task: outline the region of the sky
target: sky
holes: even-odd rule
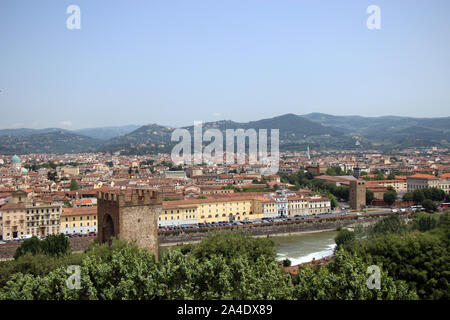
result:
[[[267,118],[288,113],[303,114],[318,112],[339,115],[437,117],[450,116],[450,1],[446,0],[226,0],[70,0],[28,0],[0,0],[0,128],[38,128],[57,127],[67,129],[150,123],[173,126],[193,125],[194,120],[212,121],[225,119],[243,122]],[[366,11],[371,4],[380,7],[381,30],[369,30],[365,24],[370,15]],[[70,15],[65,12],[70,4],[80,7],[80,29],[67,29],[66,22]]]

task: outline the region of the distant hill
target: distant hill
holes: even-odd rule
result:
[[[91,128],[76,130],[72,132],[91,137],[97,139],[105,140],[109,140],[113,138],[125,135],[132,132],[141,126],[135,125],[127,125],[125,126],[115,126],[107,127]]]
[[[214,128],[220,130],[225,135],[225,130],[228,129],[268,129],[268,134],[270,134],[270,129],[280,129],[280,149],[284,150],[286,146],[294,150],[306,150],[306,146],[309,145],[316,147],[339,146],[354,147],[354,142],[352,138],[343,136],[342,130],[318,124],[293,114],[287,114],[281,116],[244,123],[240,123],[228,120],[203,123],[203,130]],[[152,124],[140,128],[126,135],[112,139],[100,150],[104,151],[113,152],[120,151],[125,154],[139,154],[159,152],[169,152],[175,143],[170,141],[171,135],[174,128],[170,128]],[[193,138],[193,126],[183,127],[189,130]]]
[[[35,129],[21,128],[17,128],[19,129],[1,129],[0,132],[0,136],[6,135],[13,136],[24,136],[28,135],[37,134],[48,133],[61,131],[63,129],[55,128]]]
[[[304,118],[327,126],[341,129],[349,135],[358,135],[374,146],[388,147],[393,148],[417,146],[448,146],[450,139],[450,117],[434,118],[417,118],[394,116],[371,117],[353,116],[337,116],[319,113],[313,113],[300,116]]]
[[[101,143],[101,140],[95,139],[89,137],[76,134],[63,130],[59,130],[59,131],[18,136],[8,135],[4,135],[0,136],[0,154],[19,154],[42,153],[68,153],[91,152],[95,151]]]
[[[123,154],[143,154],[147,153],[170,152],[170,148],[169,148],[171,136],[173,129],[155,124],[148,124],[150,125],[145,125],[137,129],[126,135],[114,138],[106,142],[100,149],[100,151],[107,152],[117,152],[119,151]]]
[[[286,114],[281,116],[243,123],[226,120],[203,123],[203,130],[214,128],[218,129],[224,133],[226,129],[268,129],[268,135],[271,129],[280,129],[280,150],[303,151],[309,146],[313,149],[351,149],[358,148],[365,149],[369,148],[388,149],[421,146],[444,146],[449,147],[450,135],[450,117],[440,118],[417,118],[390,116],[378,117],[346,116],[337,116],[318,113],[304,115]],[[123,154],[130,154],[169,153],[176,142],[170,141],[173,128],[156,124],[150,124],[139,127],[134,125],[113,127],[82,129],[74,132],[57,128],[39,129],[10,129],[0,130],[0,154],[52,153],[97,152],[119,152]],[[184,127],[189,130],[193,137],[193,126]]]

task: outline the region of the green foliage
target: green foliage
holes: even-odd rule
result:
[[[326,175],[335,176],[343,175],[346,173],[339,167],[331,167],[326,170]]]
[[[21,245],[17,248],[15,253],[14,255],[14,259],[16,259],[19,257],[28,253],[30,253],[34,255],[40,253],[41,251],[41,242],[38,238],[33,236],[32,238],[26,239],[23,241]]]
[[[388,205],[392,205],[396,201],[397,197],[397,193],[395,191],[391,190],[386,192],[383,195],[383,199]]]
[[[65,254],[70,252],[70,248],[68,238],[63,234],[59,234],[57,235],[50,235],[45,238],[41,243],[41,248],[43,253],[47,255],[55,256]]]
[[[366,189],[366,203],[369,204],[374,200],[374,195],[373,191],[372,191],[368,189]]]
[[[392,214],[387,217],[380,220],[372,226],[368,228],[368,235],[371,237],[387,234],[393,233],[394,234],[401,234],[407,231],[407,226],[404,220],[397,214]]]
[[[437,209],[437,207],[435,203],[430,199],[426,199],[422,202],[422,206],[423,206],[425,210],[430,211],[436,211]]]
[[[71,181],[70,188],[71,191],[78,190],[79,190],[79,186],[76,180],[72,179]]]
[[[448,246],[437,236],[425,233],[416,234],[410,233],[405,235],[388,234],[380,236],[367,240],[352,243],[347,249],[351,252],[359,254],[365,257],[366,261],[371,264],[382,265],[389,275],[398,280],[406,280],[411,289],[416,289],[420,298],[425,299],[450,299],[450,254]]]
[[[387,180],[395,180],[396,179],[396,175],[394,173],[390,173],[387,178]]]
[[[413,191],[413,198],[414,202],[421,204],[425,199],[425,197],[423,191],[421,189],[417,189]]]
[[[195,248],[192,253],[198,258],[210,257],[214,255],[221,255],[225,260],[229,260],[238,255],[246,256],[251,261],[256,261],[258,257],[263,256],[269,259],[275,259],[276,255],[274,247],[274,243],[272,239],[264,238],[255,238],[249,237],[249,233],[243,230],[237,231],[222,231],[214,232],[210,235],[202,240]]]
[[[413,194],[412,192],[408,192],[404,194],[402,199],[404,200],[402,201],[411,201],[415,200],[413,198]]]
[[[283,267],[287,267],[291,266],[291,260],[287,259],[284,259],[282,263]]]
[[[207,196],[201,195],[200,195],[196,198],[199,199],[207,199]]]
[[[381,285],[380,289],[369,289],[366,284],[368,277],[367,268],[370,264],[366,262],[356,254],[351,254],[342,249],[337,250],[335,258],[325,267],[313,266],[303,266],[299,268],[299,272],[295,280],[296,284],[294,290],[294,298],[302,300],[388,300],[418,299],[414,289],[408,287],[404,281],[395,281],[381,266]]]
[[[415,217],[412,222],[412,230],[417,230],[421,232],[423,232],[431,230],[439,226],[439,216],[435,214],[430,214],[419,212],[415,214]]]
[[[45,240],[39,240],[38,238],[34,237],[24,240],[20,246],[16,250],[14,255],[14,259],[17,259],[21,256],[28,254],[28,253],[33,255],[40,254],[50,255],[53,256],[62,255],[70,252],[69,241],[62,233],[58,235],[51,235],[47,236]]]
[[[412,224],[413,230],[426,229],[427,233],[407,232],[407,225],[395,214],[380,221],[371,228],[355,227],[355,232],[339,229],[339,245],[334,258],[325,266],[301,266],[297,276],[286,274],[275,260],[276,255],[273,240],[266,238],[253,238],[243,231],[227,232],[215,231],[198,243],[169,249],[159,255],[159,263],[155,262],[154,256],[147,251],[136,247],[133,243],[113,239],[111,247],[93,242],[84,253],[63,255],[25,254],[14,260],[0,263],[0,299],[210,299],[411,299],[448,299],[450,276],[449,233],[450,219],[448,213],[431,215],[437,223],[423,228],[424,223],[418,222],[426,214],[417,214]],[[79,265],[81,270],[81,289],[69,290],[66,285],[68,265]],[[381,268],[381,289],[368,289],[366,283],[368,278],[367,267],[375,264]]]
[[[47,176],[48,180],[52,181],[56,181],[57,173],[52,171],[48,171],[47,174]]]
[[[347,229],[343,229],[341,228],[335,238],[335,242],[337,246],[338,247],[342,246],[344,247],[349,243],[354,240],[355,240],[355,233]]]
[[[181,198],[174,198],[166,197],[162,200],[165,201],[174,201],[181,200]]]

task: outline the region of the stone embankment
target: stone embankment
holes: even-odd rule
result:
[[[199,229],[179,230],[159,234],[159,245],[174,245],[184,243],[200,241],[204,237],[218,229],[223,230],[243,230],[248,231],[251,236],[260,236],[284,235],[295,234],[303,232],[313,232],[329,230],[333,230],[340,226],[350,228],[356,224],[372,224],[387,214],[378,214],[380,215],[371,214],[373,215],[327,218],[314,219],[261,224],[227,227]],[[82,238],[69,238],[71,250],[75,252],[86,250],[89,244],[96,237],[84,237]],[[12,258],[20,242],[14,242],[0,245],[0,260],[6,260]],[[403,217],[407,218],[409,214],[404,214]]]

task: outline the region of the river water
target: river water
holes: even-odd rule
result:
[[[337,231],[325,231],[321,232],[287,236],[280,236],[272,237],[275,243],[277,252],[277,260],[280,261],[287,258],[291,261],[291,265],[296,265],[302,263],[313,261],[313,258],[318,259],[331,255],[335,247],[334,239],[337,234]]]

